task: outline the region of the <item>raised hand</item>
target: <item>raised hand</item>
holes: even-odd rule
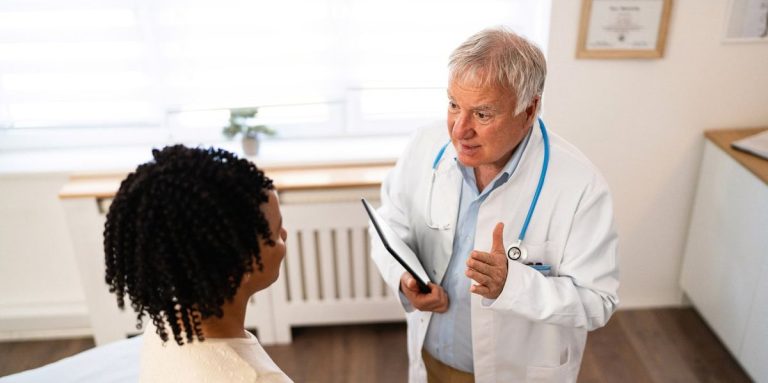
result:
[[[467,267],[465,275],[475,282],[470,288],[471,292],[482,296],[488,299],[496,299],[502,291],[506,281],[508,267],[503,240],[503,232],[504,224],[500,222],[494,227],[492,246],[490,252],[484,252],[476,250],[472,251],[469,258],[466,263]]]

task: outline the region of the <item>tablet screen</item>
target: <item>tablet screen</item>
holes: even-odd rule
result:
[[[412,250],[391,228],[369,203],[362,197],[362,202],[382,242],[392,256],[396,258],[400,264],[420,282],[422,290],[431,281],[418,258]]]

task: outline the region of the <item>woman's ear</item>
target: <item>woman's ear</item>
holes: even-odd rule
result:
[[[244,273],[242,278],[241,285],[245,285],[249,283],[252,278],[252,272],[248,272]]]

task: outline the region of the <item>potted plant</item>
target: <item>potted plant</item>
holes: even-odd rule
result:
[[[275,136],[275,131],[265,125],[256,125],[251,123],[258,113],[258,107],[252,107],[248,108],[236,108],[230,109],[229,125],[223,127],[222,133],[230,140],[239,134],[242,135],[242,145],[244,153],[248,156],[257,156],[259,148],[259,135],[264,134],[270,136]]]

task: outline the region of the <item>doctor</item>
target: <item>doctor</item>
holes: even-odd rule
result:
[[[378,241],[372,241],[372,256],[382,275],[399,298],[408,316],[409,382],[576,382],[588,331],[604,326],[618,305],[617,235],[614,228],[611,195],[603,178],[591,162],[573,146],[546,129],[538,118],[547,67],[542,52],[528,40],[502,28],[480,31],[458,47],[450,56],[447,116],[447,129],[440,127],[419,130],[382,186],[380,214],[418,255],[432,282],[430,294],[420,294],[414,279],[388,254]]]

